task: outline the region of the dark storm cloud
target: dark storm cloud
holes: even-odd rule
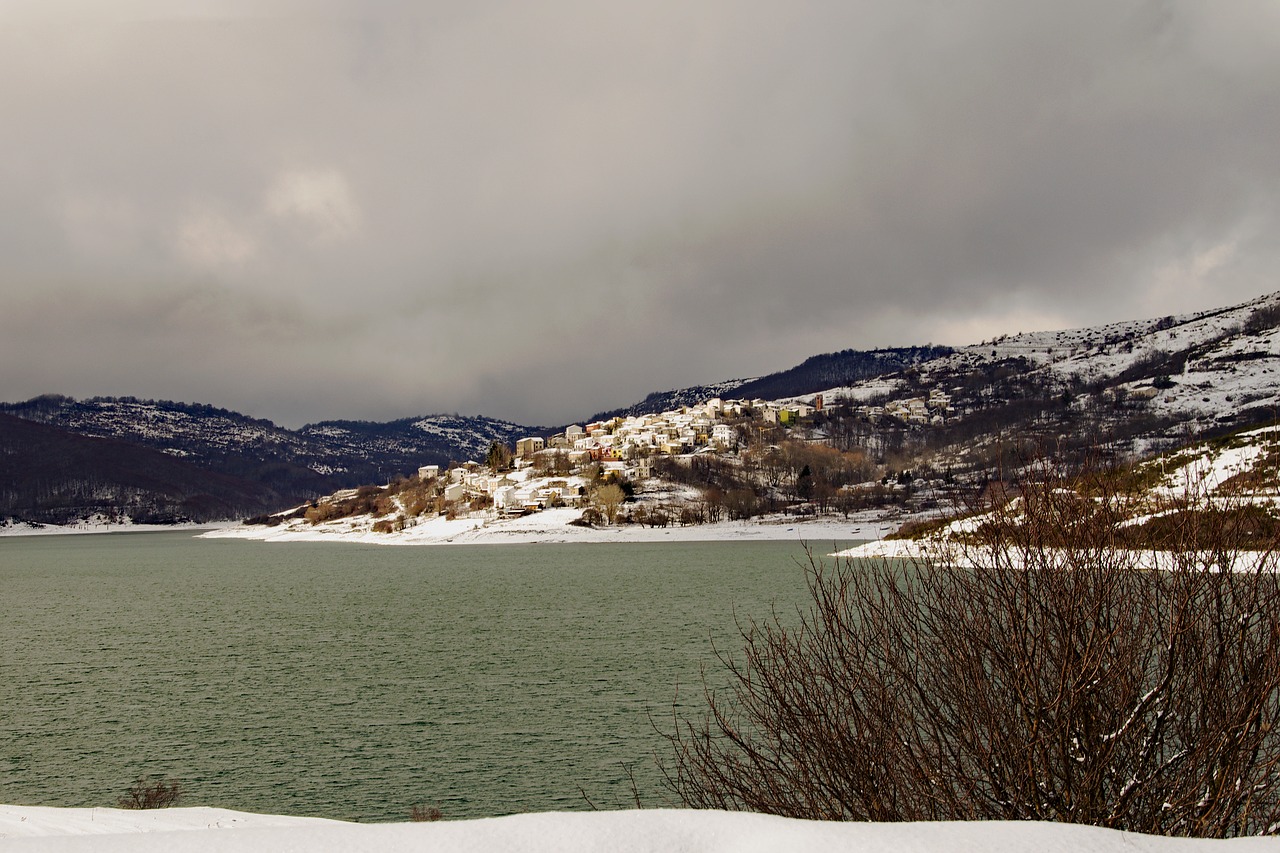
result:
[[[180,4],[134,1],[109,4],[11,2],[0,13],[0,94],[7,134],[0,176],[0,399],[50,392],[192,398],[295,424],[325,417],[387,418],[438,410],[474,411],[533,422],[565,422],[661,388],[779,370],[817,351],[926,342],[966,343],[1000,333],[1209,308],[1276,289],[1280,116],[1280,14],[1267,4],[1170,2],[994,3],[402,3]]]

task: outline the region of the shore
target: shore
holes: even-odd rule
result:
[[[385,545],[561,544],[566,543],[740,541],[805,541],[819,546],[836,542],[845,547],[854,542],[877,540],[897,529],[909,516],[877,510],[842,516],[803,517],[769,516],[743,521],[727,521],[689,526],[646,527],[634,524],[585,528],[571,523],[581,516],[580,510],[552,509],[516,518],[492,518],[481,516],[454,519],[434,518],[393,533],[374,533],[366,519],[347,519],[314,525],[299,520],[274,527],[239,525],[210,530],[200,534],[201,538],[230,538],[274,542],[349,542]]]
[[[69,525],[43,525],[24,523],[0,523],[0,538],[75,535],[92,535],[130,533],[174,532],[189,531],[195,534],[216,529],[223,529],[237,526],[237,522],[187,523],[179,524],[135,524],[129,521],[88,520]]]

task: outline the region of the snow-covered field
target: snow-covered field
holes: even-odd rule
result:
[[[436,853],[553,853],[642,853],[786,851],[869,853],[1026,853],[1033,851],[1095,853],[1256,853],[1280,851],[1280,838],[1205,840],[1159,838],[1086,826],[1028,822],[844,823],[806,821],[754,814],[683,810],[642,810],[603,812],[525,814],[478,820],[391,824],[354,824],[319,819],[257,815],[210,808],[185,808],[143,812],[108,809],[62,809],[0,805],[0,851],[93,851],[97,853],[202,853],[209,850],[224,853],[336,853],[432,851]]]

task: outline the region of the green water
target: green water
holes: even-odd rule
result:
[[[703,664],[718,678],[711,642],[736,650],[734,615],[767,617],[773,604],[786,613],[805,600],[800,543],[700,543],[399,548],[332,544],[267,544],[160,534],[0,539],[0,802],[68,806],[110,805],[138,774],[162,774],[182,780],[187,804],[359,820],[404,820],[413,803],[434,804],[450,818],[589,808],[583,792],[602,809],[632,806],[629,766],[645,805],[669,804],[653,757],[665,746],[650,720],[667,727],[674,699],[696,708]]]

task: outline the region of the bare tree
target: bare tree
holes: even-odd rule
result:
[[[620,486],[614,483],[609,483],[597,489],[594,496],[595,501],[610,524],[615,523],[620,507],[626,499],[626,494]]]
[[[1015,499],[975,522],[969,535],[914,562],[809,560],[807,573],[812,605],[794,617],[745,624],[741,657],[721,656],[732,686],[725,692],[706,688],[706,714],[674,720],[666,781],[687,805],[844,820],[1027,819],[1085,823],[1146,833],[1216,837],[1276,832],[1280,827],[1280,585],[1276,572],[1276,524],[1261,522],[1247,506],[1225,507],[1193,496],[1166,506],[1147,524],[1131,524],[1133,498],[1112,474],[1066,479],[1042,470]]]
[[[135,781],[117,801],[118,807],[122,809],[134,809],[138,810],[166,808],[174,805],[181,799],[182,791],[179,781],[169,779],[149,780],[142,776],[138,776]]]

